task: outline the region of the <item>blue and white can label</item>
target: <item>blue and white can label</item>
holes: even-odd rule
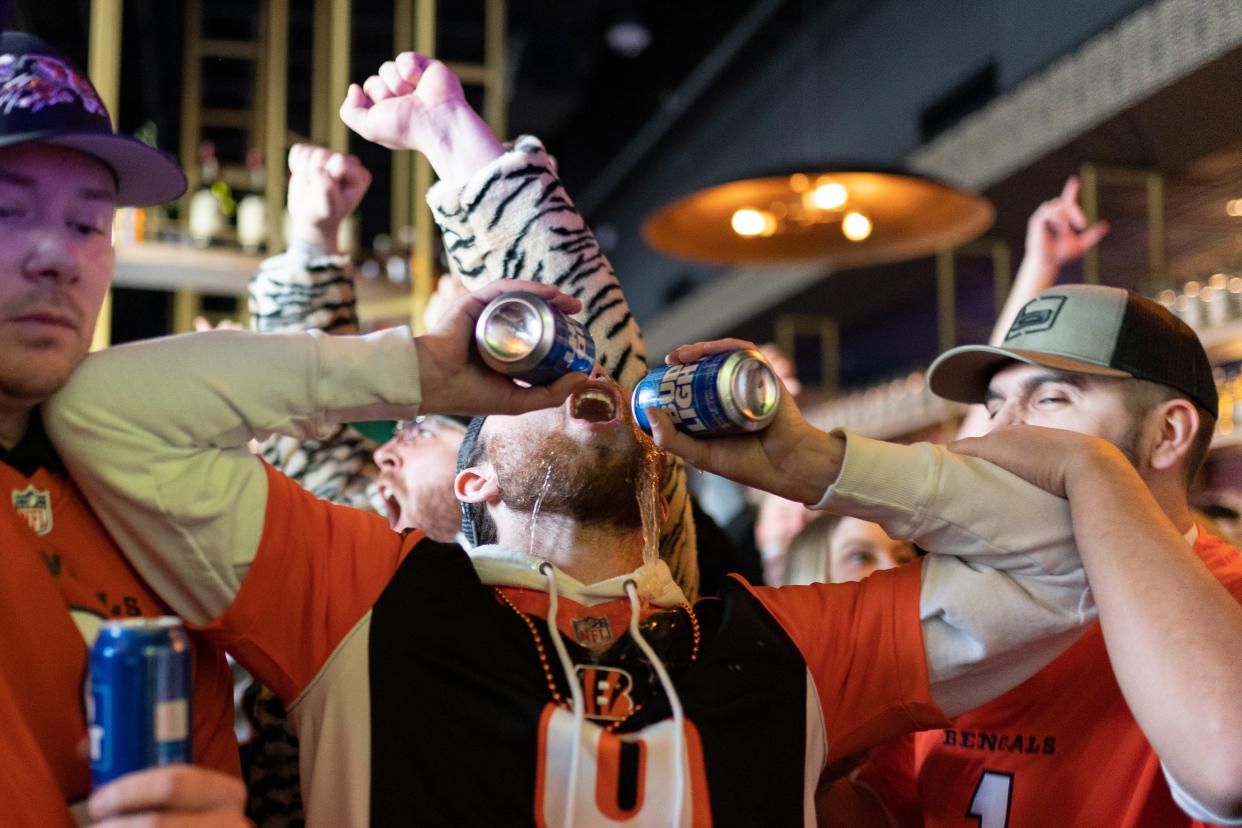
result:
[[[632,408],[636,423],[647,432],[652,431],[645,409],[657,406],[666,412],[678,430],[693,436],[716,436],[761,430],[775,415],[779,399],[780,384],[771,368],[757,350],[744,349],[710,356],[696,363],[663,366],[648,373],[637,385],[632,397]]]
[[[126,774],[147,768],[192,762],[191,645],[179,619],[166,617],[151,619],[133,619],[103,624],[90,653],[89,733],[92,785],[98,787]]]

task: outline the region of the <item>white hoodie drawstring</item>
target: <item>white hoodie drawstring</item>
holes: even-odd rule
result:
[[[577,786],[581,752],[581,736],[585,721],[585,705],[580,684],[557,624],[558,596],[555,568],[549,562],[542,562],[538,568],[547,580],[549,600],[547,623],[552,643],[567,679],[572,701],[575,734],[571,755],[569,781],[566,787],[565,828],[573,828]],[[663,663],[641,633],[639,625],[641,606],[636,583],[632,579],[625,581],[624,588],[631,605],[629,631],[633,639],[655,671],[670,705],[675,732],[674,758],[677,780],[672,826],[680,825],[684,805],[686,781],[685,760],[685,718],[680,699]]]
[[[626,580],[625,589],[631,603],[631,616],[629,628],[632,638],[642,651],[656,672],[667,697],[672,713],[675,731],[674,759],[677,778],[677,788],[674,803],[672,826],[680,826],[684,804],[686,772],[685,767],[684,713],[677,693],[663,663],[642,635],[639,626],[640,604],[636,585],[633,580]]]
[[[550,636],[566,677],[571,695],[575,734],[571,756],[569,783],[566,788],[565,828],[573,828],[574,814],[581,748],[581,734],[585,718],[585,706],[580,684],[557,625],[557,588],[554,568],[549,562],[540,563],[539,570],[548,581],[549,606],[547,622]]]

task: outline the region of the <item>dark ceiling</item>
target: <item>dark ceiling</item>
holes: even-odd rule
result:
[[[748,0],[694,0],[687,2],[658,2],[654,0],[514,0],[508,4],[507,74],[510,135],[527,132],[539,135],[555,153],[570,192],[581,192],[633,134],[670,100],[682,81],[753,4]],[[183,3],[158,0],[125,0],[122,125],[132,127],[149,118],[159,123],[162,146],[177,148]],[[85,66],[90,0],[0,0],[0,19],[7,15],[10,26],[36,32]],[[359,80],[392,55],[392,0],[353,0],[353,76]],[[437,35],[440,53],[446,60],[481,60],[484,0],[443,0],[438,4]],[[309,72],[309,39],[313,0],[291,0],[289,104],[293,130],[309,116],[309,87],[297,79]],[[261,4],[252,0],[204,0],[205,16],[215,22],[219,36],[249,38],[256,32]],[[790,0],[759,34],[744,45],[751,55],[774,47],[812,0]],[[248,87],[248,78],[238,74],[225,76],[235,88]],[[727,87],[727,73],[720,76],[705,96]],[[386,167],[383,153],[368,153],[367,162]],[[387,196],[377,190],[374,202],[385,205]],[[627,35],[620,45],[610,45],[610,38]]]

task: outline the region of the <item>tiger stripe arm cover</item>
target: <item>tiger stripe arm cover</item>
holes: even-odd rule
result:
[[[519,137],[511,150],[475,173],[465,186],[457,190],[439,182],[428,191],[427,201],[440,228],[451,269],[472,290],[497,279],[524,279],[553,284],[582,301],[584,309],[576,317],[586,324],[594,340],[600,365],[626,389],[632,389],[647,371],[646,349],[639,326],[631,313],[614,270],[558,178],[550,158],[537,137]],[[684,466],[680,459],[669,455],[663,490],[670,507],[661,532],[661,553],[684,592],[693,600],[698,594],[698,571],[694,528]]]

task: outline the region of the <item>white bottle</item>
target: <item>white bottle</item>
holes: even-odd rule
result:
[[[188,214],[188,230],[191,241],[195,246],[205,248],[221,237],[226,221],[226,217],[216,196],[212,191],[212,186],[216,180],[219,168],[213,142],[205,141],[200,145],[201,181],[199,189],[191,196]]]
[[[247,253],[255,254],[261,252],[267,240],[267,207],[264,195],[265,175],[261,152],[252,148],[247,155],[247,166],[249,171],[251,192],[240,200],[237,210],[237,229],[238,241]]]

